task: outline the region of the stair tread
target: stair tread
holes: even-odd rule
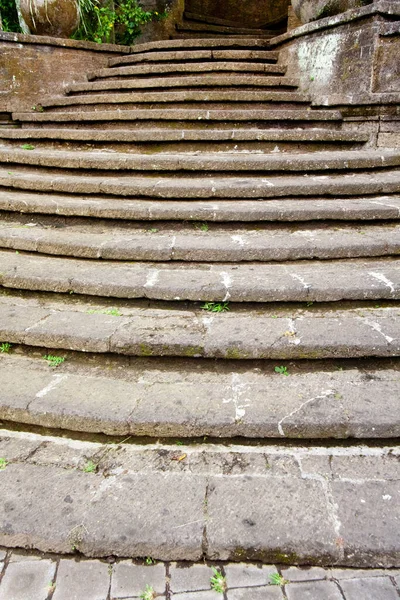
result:
[[[387,170],[362,173],[362,172],[308,176],[288,173],[286,176],[268,175],[268,179],[260,175],[250,177],[216,176],[211,178],[203,177],[134,176],[123,176],[120,172],[114,176],[95,176],[89,173],[84,175],[54,172],[38,172],[36,168],[20,166],[10,171],[0,167],[0,186],[19,189],[59,192],[69,192],[81,194],[108,194],[121,196],[162,198],[171,199],[230,199],[235,198],[248,199],[322,195],[327,196],[335,196],[339,195],[350,196],[366,194],[388,194],[400,192],[400,170]]]
[[[74,243],[74,237],[71,233],[72,240],[61,240],[51,253],[58,256],[44,256],[32,254],[17,254],[0,250],[1,283],[4,288],[50,292],[69,293],[71,289],[77,294],[83,294],[124,299],[148,298],[168,301],[181,300],[219,302],[223,301],[264,303],[273,302],[335,302],[345,300],[400,300],[400,259],[382,260],[372,259],[334,260],[323,262],[282,262],[275,264],[257,264],[235,265],[224,263],[208,265],[193,256],[190,264],[175,264],[147,262],[141,263],[114,262],[116,245],[107,239],[101,252],[97,247],[76,256],[106,259],[101,261],[65,258],[59,255],[71,256],[69,249]],[[141,251],[126,260],[152,260],[152,249],[147,249],[145,240]],[[38,250],[46,253],[46,243],[42,242]],[[168,254],[166,247],[163,254]]]
[[[287,368],[289,376],[285,377],[274,371],[276,363],[255,361],[241,363],[230,361],[224,364],[202,360],[200,369],[189,359],[139,359],[129,362],[123,357],[93,357],[88,361],[70,352],[55,374],[37,351],[28,355],[14,353],[0,356],[0,418],[7,421],[68,430],[122,436],[133,435],[159,437],[228,437],[308,439],[327,438],[397,438],[400,433],[400,420],[398,408],[399,362],[333,361],[290,363]]]
[[[113,305],[122,315],[118,316],[103,313],[109,306],[89,302],[77,297],[71,302],[69,294],[65,297],[36,295],[29,298],[9,295],[0,298],[0,340],[48,348],[100,353],[108,352],[131,356],[155,356],[286,360],[290,359],[393,357],[400,355],[400,308],[395,306],[379,308],[362,303],[343,308],[321,306],[309,309],[286,306],[277,309],[264,307],[256,309],[243,308],[217,314],[211,314],[199,309],[153,308],[133,305],[123,306],[122,300],[116,300]]]
[[[321,198],[266,200],[243,200],[239,199],[229,200],[163,200],[111,198],[91,196],[68,195],[49,193],[32,193],[15,190],[4,190],[0,189],[0,210],[26,213],[90,217],[102,218],[155,221],[159,220],[228,222],[235,221],[249,222],[253,221],[300,222],[314,220],[357,220],[400,219],[400,199],[399,195],[356,198]]]
[[[241,227],[233,225],[223,229],[218,228],[207,231],[195,230],[191,224],[187,226],[162,224],[155,230],[126,227],[110,222],[59,225],[42,217],[29,221],[0,221],[0,247],[79,257],[125,260],[174,261],[236,262],[251,261],[291,261],[316,258],[323,259],[390,256],[400,253],[400,228],[397,223],[386,225],[347,224],[337,225],[318,224],[314,225],[265,225],[258,231],[251,227]],[[324,264],[323,270],[329,268]]]
[[[294,78],[284,77],[270,77],[266,75],[256,75],[252,74],[248,75],[237,74],[233,75],[217,74],[200,74],[196,75],[175,77],[152,78],[138,78],[113,81],[104,81],[88,82],[68,84],[65,88],[66,93],[88,92],[127,89],[142,89],[159,88],[164,89],[176,87],[178,88],[212,86],[219,87],[226,86],[231,87],[238,86],[261,87],[290,87],[294,88],[298,87],[298,80]]]
[[[93,141],[119,141],[123,142],[146,141],[177,141],[181,142],[202,140],[207,141],[219,140],[276,141],[284,140],[293,141],[322,141],[326,142],[345,141],[352,141],[365,142],[369,140],[369,134],[364,132],[320,129],[310,129],[304,130],[288,129],[284,130],[247,128],[223,129],[210,129],[160,128],[148,127],[148,128],[128,130],[120,129],[109,129],[105,130],[85,129],[40,128],[34,129],[21,128],[15,129],[0,129],[0,139],[13,139],[17,140],[34,139]]]
[[[155,75],[177,73],[196,73],[238,72],[246,72],[261,73],[280,75],[284,75],[286,71],[286,67],[281,65],[245,62],[224,62],[215,61],[211,62],[183,63],[176,63],[156,65],[152,64],[127,66],[102,69],[88,73],[88,80],[97,79],[136,76]]]
[[[238,25],[234,26],[228,26],[219,24],[203,22],[204,23],[197,23],[193,21],[183,20],[182,24],[176,24],[177,31],[187,32],[199,32],[218,33],[240,35],[242,34],[247,35],[251,35],[253,38],[258,37],[263,37],[267,36],[272,37],[277,33],[267,29],[253,28],[243,28]]]
[[[220,60],[235,60],[264,61],[268,63],[277,61],[279,56],[279,52],[268,50],[242,49],[239,50],[234,48],[224,49],[217,49],[213,48],[208,50],[204,49],[198,50],[193,50],[178,49],[171,51],[167,50],[143,52],[139,54],[131,54],[124,57],[119,57],[114,59],[110,59],[109,64],[110,67],[117,67],[120,65],[144,63],[150,62],[154,63],[167,61],[173,63],[173,62],[188,61],[192,62],[200,60],[209,60],[213,61]]]
[[[264,154],[250,152],[237,154],[220,152],[216,153],[159,153],[152,155],[117,152],[108,152],[94,151],[90,152],[80,151],[37,149],[33,151],[24,151],[0,147],[0,162],[25,165],[31,165],[77,169],[135,170],[154,171],[214,171],[218,172],[231,171],[260,171],[264,174],[270,172],[274,173],[278,172],[301,173],[301,178],[313,171],[319,172],[337,170],[392,168],[400,166],[400,150],[347,150],[318,152],[295,154],[290,153]],[[382,174],[377,171],[372,177]],[[255,180],[255,186],[260,183]]]
[[[90,121],[159,120],[164,121],[168,120],[177,121],[236,121],[314,121],[342,121],[342,116],[339,110],[323,110],[281,109],[277,110],[243,109],[222,110],[214,109],[209,110],[203,109],[184,109],[144,109],[117,111],[112,112],[106,111],[71,112],[19,112],[13,113],[13,117],[16,121],[29,122],[44,122],[48,121],[61,122]]]
[[[115,446],[25,433],[2,432],[1,446],[9,463],[1,474],[2,487],[1,504],[14,509],[0,511],[0,543],[10,547],[23,545],[46,552],[71,553],[71,546],[85,556],[148,556],[162,560],[186,560],[244,558],[272,562],[282,550],[282,541],[290,530],[290,552],[283,560],[291,561],[294,552],[299,563],[308,563],[311,556],[317,564],[388,567],[398,563],[397,512],[389,500],[398,494],[398,448],[389,445],[382,448],[370,448],[363,444],[354,448],[328,447],[291,448],[277,445],[266,448],[253,448],[237,445],[234,450],[215,444],[178,448],[173,444],[134,445],[124,444]],[[89,460],[97,465],[95,473],[83,472]],[[27,512],[26,497],[36,509]],[[52,494],[43,494],[44,482]],[[339,522],[341,543],[337,544]],[[360,498],[369,500],[360,506]]]

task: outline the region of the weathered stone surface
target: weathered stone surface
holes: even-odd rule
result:
[[[43,560],[39,561],[33,560],[14,563],[9,564],[1,581],[0,592],[0,600],[46,600],[52,585],[56,570],[56,563],[49,560]]]
[[[110,579],[109,566],[105,563],[101,563],[98,561],[86,561],[76,562],[73,560],[63,560],[60,564],[57,574],[57,582],[53,596],[54,600],[82,600],[83,597],[86,600],[103,600],[108,593],[110,585]]]
[[[188,567],[180,565],[172,564],[170,567],[170,589],[174,595],[177,594],[202,591],[210,591],[210,580],[213,574],[211,570],[208,566],[199,564]]]
[[[246,589],[247,588],[239,588],[232,590],[230,590],[228,596],[230,600],[284,600],[284,596],[281,588],[273,586],[269,586],[267,587],[254,587]]]
[[[326,579],[327,575],[326,571],[320,567],[301,568],[295,567],[291,567],[287,569],[282,569],[282,575],[284,579],[290,582],[315,581],[322,580]]]
[[[259,586],[264,586],[270,584],[270,575],[277,573],[277,569],[272,565],[262,565],[264,566],[249,565],[245,563],[240,564],[231,564],[225,567],[226,580],[228,589]]]
[[[367,578],[346,580],[339,582],[347,600],[357,600],[361,598],[364,600],[398,600],[398,592],[389,577],[379,577],[375,578]]]
[[[292,584],[285,586],[285,590],[288,600],[321,600],[322,598],[325,600],[342,600],[343,597],[336,583],[328,581],[318,581],[316,582],[312,582]]]
[[[318,19],[335,15],[355,8],[359,8],[360,5],[372,3],[372,0],[346,0],[292,0],[292,5],[297,16],[304,24]]]
[[[133,564],[127,561],[117,563],[112,569],[111,598],[116,600],[122,598],[139,597],[144,591],[147,585],[151,586],[157,595],[165,594],[166,580],[165,566],[160,564],[149,566],[141,566]]]

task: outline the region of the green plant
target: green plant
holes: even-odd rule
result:
[[[145,561],[146,565],[151,565],[155,563],[155,561],[150,557],[146,557]]]
[[[48,354],[48,355],[43,356],[43,357],[48,363],[51,367],[57,367],[65,361],[65,359],[64,357],[56,356]]]
[[[206,222],[194,222],[193,225],[196,230],[200,230],[204,232],[207,232],[209,229],[208,223]]]
[[[15,0],[0,0],[0,11],[2,22],[2,27],[3,31],[8,32],[21,32],[21,28],[19,23],[17,10]]]
[[[227,302],[218,303],[212,302],[206,302],[205,304],[201,306],[202,309],[211,312],[222,312],[229,311],[229,303]]]
[[[218,593],[223,594],[225,594],[224,593],[226,589],[226,579],[222,573],[217,569],[215,567],[211,567],[213,574],[213,575],[210,580],[210,584],[212,589]]]
[[[119,309],[113,308],[109,309],[99,310],[91,309],[86,312],[89,314],[102,314],[116,316],[122,316],[121,311],[120,313]]]
[[[83,471],[86,473],[93,473],[95,472],[97,467],[95,463],[93,461],[89,460],[83,468]]]
[[[152,600],[155,598],[155,594],[154,590],[151,585],[146,585],[146,587],[145,589],[140,595],[141,600]]]
[[[152,233],[157,233],[158,231],[158,229],[156,228],[151,228],[147,230],[147,232]]]
[[[281,374],[285,376],[289,376],[288,368],[284,366],[276,366],[274,370],[276,373]]]
[[[9,353],[11,348],[11,344],[7,342],[4,342],[0,344],[0,353]]]
[[[4,470],[6,467],[8,463],[5,458],[0,458],[0,470]]]
[[[269,577],[271,585],[283,586],[284,585],[287,583],[288,583],[284,578],[283,576],[278,573],[273,573],[269,575]]]
[[[21,149],[26,150],[34,150],[35,148],[35,146],[26,143],[21,146]]]

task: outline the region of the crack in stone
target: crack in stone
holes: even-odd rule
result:
[[[319,395],[306,400],[297,408],[292,411],[287,415],[282,418],[278,423],[277,426],[279,433],[283,438],[285,435],[282,425],[285,420],[291,417],[295,414],[299,412],[307,405],[312,402],[320,399],[324,399],[335,393],[335,390],[329,389],[324,391]]]

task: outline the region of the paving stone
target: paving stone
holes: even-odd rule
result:
[[[212,576],[211,568],[205,565],[197,564],[189,566],[181,566],[173,563],[170,567],[170,589],[175,595],[184,592],[192,592],[204,590],[210,591],[210,580]]]
[[[338,587],[334,582],[326,581],[317,581],[313,582],[303,582],[290,584],[284,587],[287,596],[287,600],[344,600]],[[356,599],[361,600],[361,598]]]
[[[295,567],[290,567],[286,569],[282,569],[282,575],[284,579],[293,582],[309,581],[318,580],[323,580],[327,578],[328,570],[318,567],[301,568]]]
[[[329,579],[335,579],[340,581],[350,579],[356,579],[376,577],[384,577],[388,575],[388,571],[383,569],[368,569],[364,570],[360,569],[353,569],[349,568],[347,569],[330,569],[327,571]],[[393,572],[397,573],[397,570],[390,570],[389,573]]]
[[[0,586],[0,600],[46,600],[48,596],[54,577],[56,569],[56,562],[49,560],[26,560],[28,561],[10,563],[6,570]],[[68,600],[74,600],[70,596]],[[78,600],[82,600],[81,596]],[[88,596],[87,600],[91,600]]]
[[[228,589],[235,588],[266,585],[270,583],[270,575],[278,572],[276,568],[272,565],[268,566],[249,565],[244,563],[242,564],[230,564],[225,567],[226,578]]]
[[[284,596],[282,590],[279,586],[268,586],[264,587],[237,588],[232,590],[229,590],[227,596],[229,600],[284,600]]]
[[[352,579],[340,581],[340,586],[345,594],[346,600],[398,600],[399,596],[398,592],[388,577],[378,577],[370,578],[366,577],[361,579]]]
[[[0,562],[4,561],[7,555],[7,552],[2,550],[0,550]]]
[[[12,552],[12,553],[9,559],[9,563],[13,563],[24,562],[40,561],[41,559],[42,558],[38,555],[32,554],[23,554],[16,552]]]
[[[145,589],[147,585],[151,586],[157,594],[165,594],[166,580],[166,572],[165,565],[161,563],[156,565],[146,566],[139,566],[128,561],[118,563],[113,566],[113,571],[111,585],[111,599],[115,599],[133,597],[138,597]]]
[[[64,559],[61,560],[57,574],[56,586],[53,600],[94,600],[106,600],[109,591],[110,581],[109,565],[98,561],[85,561],[77,562],[73,560]]]
[[[217,595],[215,591],[212,590],[208,591],[199,591],[195,592],[195,591],[183,593],[174,594],[173,597],[174,600],[218,600],[218,598],[222,598],[222,596],[218,594]]]

